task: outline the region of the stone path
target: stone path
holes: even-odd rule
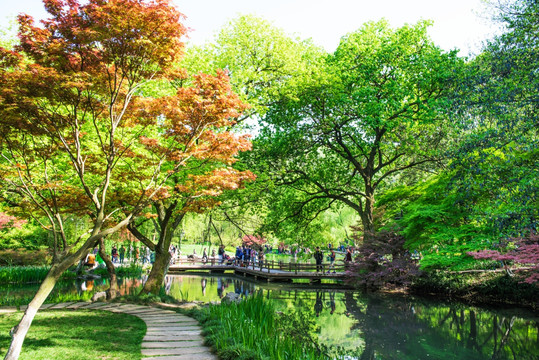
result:
[[[92,309],[129,314],[140,318],[147,324],[147,331],[142,343],[142,350],[143,360],[218,360],[217,356],[211,353],[209,348],[203,345],[203,339],[201,335],[201,328],[196,320],[171,310],[166,310],[147,306],[127,304],[96,302],[67,302],[58,304],[43,304],[40,309]],[[17,308],[0,308],[0,313],[17,311]],[[27,306],[21,306],[20,310],[25,310]]]

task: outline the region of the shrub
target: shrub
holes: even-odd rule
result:
[[[501,244],[499,250],[486,250],[471,252],[467,253],[477,259],[485,259],[506,262],[510,262],[530,266],[524,269],[516,269],[520,274],[523,281],[529,284],[537,284],[539,287],[539,235],[535,233],[529,233],[526,237],[516,238],[511,238]]]
[[[28,250],[20,248],[18,249],[10,249],[0,250],[0,266],[25,266],[27,265],[44,266],[50,263],[51,257],[49,253],[45,250]]]
[[[347,271],[348,283],[358,286],[373,289],[407,286],[411,283],[412,279],[421,274],[418,266],[412,259],[410,252],[404,248],[405,240],[404,236],[391,231],[381,231],[364,243],[358,249],[358,255]]]

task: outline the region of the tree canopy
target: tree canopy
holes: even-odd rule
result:
[[[263,120],[263,130],[255,140],[256,162],[262,162],[268,166],[268,170],[282,187],[277,202],[278,212],[307,219],[338,202],[357,210],[366,233],[374,233],[373,214],[376,194],[379,190],[403,180],[403,173],[414,168],[430,169],[440,157],[439,148],[443,146],[449,132],[447,111],[451,89],[461,63],[455,53],[445,53],[434,45],[427,35],[428,21],[392,30],[386,21],[366,24],[359,30],[344,37],[334,54],[325,56],[323,70],[295,82],[293,90],[272,105]]]

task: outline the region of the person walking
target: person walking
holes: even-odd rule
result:
[[[206,262],[208,261],[208,257],[207,250],[206,248],[203,249],[202,262]]]
[[[111,251],[111,256],[113,264],[118,262],[118,251],[115,245],[113,245]]]
[[[345,257],[344,260],[345,264],[345,268],[348,268],[350,264],[352,261],[352,251],[351,247],[348,247],[346,251]]]
[[[336,254],[334,250],[332,249],[331,249],[329,257],[329,264],[327,273],[329,274],[331,270],[332,269],[333,269],[333,273],[335,273],[335,266]]]
[[[123,264],[124,263],[124,259],[126,251],[126,249],[124,245],[121,245],[120,249],[119,250],[120,264]]]
[[[221,264],[224,262],[225,258],[225,252],[224,245],[220,245],[218,251],[218,256],[220,265]]]
[[[319,247],[316,247],[316,250],[314,254],[314,258],[316,262],[316,272],[323,272],[322,262],[323,258],[323,254]]]

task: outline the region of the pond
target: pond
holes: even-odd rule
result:
[[[337,284],[325,284],[317,286],[306,284],[279,284],[260,282],[232,276],[196,275],[168,275],[165,280],[165,292],[179,300],[211,302],[219,300],[230,291],[247,297],[256,293],[273,300],[280,311],[295,309],[304,311],[317,321],[319,339],[323,344],[340,346],[346,349],[349,359],[393,359],[397,360],[412,359],[468,360],[475,359],[504,360],[508,359],[529,360],[539,360],[539,314],[523,309],[504,308],[500,309],[468,306],[460,303],[437,301],[423,298],[395,295],[366,294],[361,292],[344,290]],[[82,283],[58,288],[56,295],[68,300],[70,295],[89,293],[105,287],[107,283],[101,282]],[[133,293],[142,284],[140,279],[121,279],[120,286],[122,293]],[[31,290],[18,288],[19,296]],[[17,296],[12,288],[9,296]]]

